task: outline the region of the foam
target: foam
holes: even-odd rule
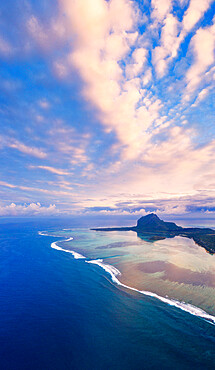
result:
[[[98,259],[94,260],[87,260],[84,262],[97,265],[104,269],[108,273],[110,274],[113,282],[125,288],[139,293],[148,296],[155,298],[171,306],[173,306],[193,315],[204,319],[210,323],[215,325],[215,316],[209,314],[200,308],[199,308],[188,303],[182,302],[166,297],[159,296],[158,294],[151,292],[137,289],[129,286],[120,282],[117,276],[121,275],[121,273],[118,269],[113,266],[103,263],[103,259]],[[71,253],[75,259],[86,259],[86,257],[74,251],[61,248],[56,242],[51,243],[51,248],[62,251],[67,253]],[[44,232],[40,231],[37,234],[45,236],[51,236]],[[68,242],[74,239],[71,237],[63,241]]]
[[[64,242],[68,242],[74,239],[72,238],[74,237],[71,237],[65,240],[64,241]]]
[[[38,234],[42,236],[53,236],[49,234],[42,231],[39,231]]]
[[[57,237],[55,236],[59,237],[62,237],[62,235],[56,236],[58,235],[49,234],[43,231],[38,231],[38,234],[42,236],[48,236]],[[65,240],[61,240],[65,242],[73,240],[73,237],[71,237]]]
[[[52,244],[51,242],[51,248],[62,251],[67,253],[71,253],[75,259],[85,259],[86,257],[74,251],[65,249],[60,247],[61,246],[57,245],[57,242],[53,242]],[[52,236],[54,235],[50,235],[42,231],[39,231],[38,234],[44,236]],[[72,238],[74,237],[70,237],[67,239],[61,241],[66,242],[68,242],[74,239]]]
[[[117,275],[121,275],[120,271],[114,267],[110,265],[106,264],[104,264],[102,259],[99,259],[95,260],[85,261],[88,263],[95,264],[101,267],[107,272],[111,275],[113,281],[118,284],[119,283],[120,283],[118,279],[116,277]]]
[[[54,243],[51,243],[51,248],[62,251],[67,253],[71,253],[75,259],[84,259],[87,258],[82,255],[74,251],[65,249],[60,247],[56,242],[52,242]],[[64,242],[68,241],[73,239],[74,238],[70,238],[64,241]]]
[[[203,310],[197,307],[190,304],[165,297],[159,296],[158,294],[147,291],[142,290],[142,291],[124,284],[120,282],[116,276],[121,274],[119,270],[112,266],[104,263],[102,259],[96,259],[98,260],[85,261],[88,263],[96,264],[102,268],[111,275],[112,281],[117,284],[125,288],[157,299],[171,306],[173,306],[193,315],[204,319],[213,324],[215,324],[215,316],[209,314]]]

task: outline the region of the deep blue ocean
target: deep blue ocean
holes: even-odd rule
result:
[[[55,237],[38,235],[38,231],[83,226],[70,220],[41,220],[1,220],[0,226],[0,368],[4,370],[9,369],[62,369],[203,369],[215,369],[215,325],[151,297],[124,290],[111,281],[110,275],[96,265],[88,264],[80,259],[74,259],[72,255],[50,248],[51,243],[58,239]],[[84,226],[88,226],[86,220]]]

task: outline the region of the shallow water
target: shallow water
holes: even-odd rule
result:
[[[215,256],[211,255],[205,251],[205,249],[197,245],[190,239],[179,237],[157,241],[153,243],[142,240],[137,236],[135,232],[129,231],[98,232],[87,229],[73,229],[71,230],[65,230],[49,235],[57,235],[65,238],[72,237],[74,238],[68,242],[62,241],[58,243],[63,249],[72,250],[79,253],[89,259],[103,259],[105,263],[116,267],[121,273],[120,282],[139,290],[146,290],[157,294],[188,303],[201,308],[207,312],[213,315],[215,314]]]
[[[215,326],[203,318],[197,317],[157,299],[125,288],[113,282],[110,271],[106,271],[98,265],[98,258],[102,258],[104,264],[113,266],[112,275],[121,281],[128,280],[132,285],[139,284],[145,288],[146,283],[150,284],[151,277],[162,283],[166,281],[160,276],[164,267],[167,271],[170,285],[174,286],[171,269],[166,267],[167,262],[190,270],[193,265],[201,274],[204,265],[203,260],[200,264],[199,256],[206,256],[207,265],[213,268],[213,256],[208,255],[203,249],[194,251],[196,246],[185,246],[182,242],[176,241],[175,251],[171,250],[171,246],[165,241],[150,244],[138,239],[134,233],[98,233],[83,229],[61,230],[70,226],[62,221],[53,228],[51,222],[39,221],[34,223],[0,225],[0,361],[2,369],[16,370],[23,369],[128,369],[215,369]],[[200,292],[200,285],[193,286],[194,275],[188,296],[194,296],[194,287]],[[72,250],[86,258],[74,258],[73,254],[61,250]],[[42,236],[37,233],[42,230],[50,236]],[[140,264],[137,275],[133,270]],[[117,275],[116,268],[121,271],[123,275]],[[159,292],[166,286],[158,286]],[[183,284],[179,282],[181,294]],[[50,246],[56,246],[63,249],[55,249]],[[89,263],[93,258],[97,263]],[[192,255],[192,261],[186,258]],[[181,269],[177,276],[181,278]],[[75,238],[66,242],[71,237]]]

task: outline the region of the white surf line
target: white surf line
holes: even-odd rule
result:
[[[85,262],[97,265],[104,269],[108,273],[110,274],[113,282],[125,288],[139,293],[148,296],[155,298],[171,306],[173,306],[193,315],[204,319],[211,324],[215,325],[215,316],[209,314],[203,310],[199,308],[188,303],[182,302],[157,295],[156,293],[151,292],[142,290],[142,291],[124,284],[120,282],[116,276],[121,275],[121,273],[118,269],[113,266],[103,263],[103,259],[98,259],[94,260],[85,261]],[[57,242],[51,243],[51,248],[62,251],[67,253],[71,253],[75,259],[86,259],[86,257],[76,252],[71,250],[67,250],[62,248],[57,245]],[[73,236],[67,239],[61,241],[67,242],[73,240]],[[41,235],[48,236],[52,236],[41,232],[37,232]]]
[[[116,277],[117,275],[121,275],[120,271],[116,268],[113,266],[103,263],[103,259],[98,259],[94,260],[90,260],[85,262],[95,264],[101,267],[107,272],[111,275],[113,281],[117,283],[119,282],[117,278]]]
[[[57,236],[59,235],[55,235],[53,236],[52,234],[48,234],[47,232],[42,231],[38,231],[38,234],[42,236],[57,237],[61,238],[63,236],[61,235]]]
[[[42,236],[53,236],[49,234],[42,231],[38,231],[38,234]]]
[[[51,248],[62,251],[67,253],[71,253],[75,259],[85,259],[86,257],[74,251],[70,250],[69,250],[62,248],[55,243],[57,242],[53,242],[52,244],[51,242]],[[72,237],[66,240],[63,241],[66,242],[67,242],[73,239]]]
[[[74,251],[65,249],[60,247],[60,246],[57,245],[57,242],[53,242],[52,244],[51,242],[51,248],[62,251],[67,253],[71,253],[75,259],[85,259],[86,257]],[[47,234],[43,232],[39,231],[38,234],[44,236],[53,236],[48,234]],[[63,240],[59,241],[62,242],[68,242],[74,239],[72,238],[74,237],[70,237],[70,238]]]
[[[215,324],[215,316],[209,314],[203,310],[199,308],[188,303],[182,302],[176,300],[163,297],[151,292],[142,290],[142,291],[124,284],[120,282],[116,276],[121,274],[119,270],[112,266],[104,263],[102,259],[99,259],[95,260],[85,261],[85,262],[98,265],[111,275],[112,281],[118,285],[119,285],[130,290],[134,291],[147,296],[153,297],[171,306],[173,306],[182,310],[195,316],[200,317],[212,324]]]

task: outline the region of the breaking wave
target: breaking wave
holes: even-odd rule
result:
[[[51,243],[51,248],[62,251],[67,253],[71,253],[75,259],[84,259],[87,258],[82,255],[74,251],[65,249],[60,247],[56,242],[52,242],[54,243]],[[73,239],[74,238],[70,238],[66,240],[63,242],[67,242]]]
[[[84,262],[97,265],[107,272],[110,275],[113,282],[118,285],[141,294],[155,298],[171,306],[173,306],[193,315],[204,319],[215,326],[215,316],[209,314],[200,308],[199,308],[188,303],[183,302],[165,297],[159,296],[158,294],[151,292],[137,289],[129,286],[120,282],[117,276],[121,276],[121,272],[118,269],[111,265],[103,263],[103,259],[97,259],[93,260],[87,260]],[[51,248],[72,254],[75,259],[86,259],[86,257],[72,250],[68,250],[60,247],[56,242],[51,243]],[[48,236],[52,236],[44,232],[39,232],[38,231],[39,235]],[[61,240],[64,242],[68,242],[74,239],[71,237],[65,240]]]
[[[72,254],[75,259],[85,259],[86,257],[72,250],[68,250],[61,247],[56,243],[58,242],[55,242],[51,243],[51,248],[62,251],[68,253]],[[45,232],[39,231],[38,234],[44,236],[54,236],[52,235],[51,235]],[[74,239],[72,238],[74,237],[71,237],[69,238],[61,241],[64,242],[68,242]]]
[[[119,285],[125,288],[139,293],[148,296],[155,298],[171,306],[173,306],[182,310],[195,316],[200,317],[208,321],[213,324],[215,324],[215,316],[209,314],[203,310],[197,307],[190,304],[165,297],[159,296],[158,294],[147,291],[141,290],[134,288],[122,283],[118,280],[117,276],[121,274],[119,270],[112,266],[104,263],[102,259],[99,259],[95,260],[85,261],[88,263],[95,264],[101,267],[102,268],[111,275],[112,281],[118,285]]]

